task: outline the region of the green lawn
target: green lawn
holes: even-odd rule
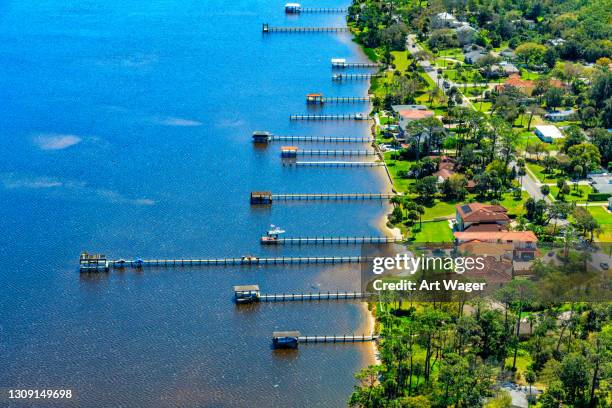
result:
[[[397,176],[398,171],[409,171],[412,165],[416,163],[415,161],[391,160],[390,157],[392,153],[388,151],[385,155],[385,162],[393,180],[393,184],[396,191],[406,193],[411,185],[415,183],[415,179],[409,179],[401,178]]]
[[[438,56],[443,57],[447,57],[455,59],[462,62],[464,61],[464,56],[461,48],[449,48],[451,49],[446,49],[438,51]]]
[[[404,72],[406,71],[409,64],[408,55],[408,51],[393,51],[390,53],[394,56],[393,62],[395,65],[397,70]]]
[[[508,215],[519,215],[525,212],[524,205],[525,201],[529,198],[529,194],[525,191],[522,191],[521,199],[515,199],[512,193],[504,193],[501,200],[499,200],[501,205],[505,207],[508,211]]]
[[[475,102],[473,103],[476,108],[480,111],[483,112],[487,112],[491,110],[492,104],[491,102],[483,101],[482,103],[480,102]]]
[[[526,80],[537,80],[540,76],[540,74],[536,72],[525,70],[527,69],[521,69],[520,71],[521,79]]]
[[[612,213],[608,212],[603,206],[597,206],[595,207],[591,206],[587,208],[600,225],[602,232],[596,239],[600,242],[612,242]]]
[[[425,212],[423,216],[423,220],[432,220],[437,218],[451,216],[455,214],[455,206],[460,202],[446,202],[439,199],[435,199],[433,203],[429,204],[424,204]]]
[[[587,185],[579,185],[577,190],[575,190],[576,186],[572,185],[570,187],[570,193],[564,196],[563,195],[563,200],[567,202],[583,202],[587,201],[588,194],[593,192],[592,187]],[[558,194],[559,190],[557,186],[550,186],[550,194],[556,199],[558,198]]]
[[[529,170],[538,178],[539,182],[544,183],[555,183],[559,177],[562,177],[562,173],[556,169],[551,173],[544,173],[544,166],[531,162],[527,162],[526,165]]]
[[[454,237],[447,221],[438,221],[434,222],[423,222],[420,229],[418,222],[412,229],[413,234],[411,239],[415,242],[425,243],[428,242],[452,242]]]

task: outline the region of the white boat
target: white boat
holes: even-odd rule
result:
[[[286,231],[274,225],[270,225],[270,230],[268,230],[267,235],[270,237],[276,237],[281,234],[285,233]]]

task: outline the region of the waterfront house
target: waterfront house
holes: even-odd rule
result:
[[[557,111],[550,112],[545,114],[544,117],[548,120],[554,122],[567,121],[575,119],[575,112],[572,108],[567,110]]]
[[[427,106],[421,105],[409,104],[405,104],[403,105],[393,105],[391,106],[392,110],[397,117],[399,117],[399,113],[402,111],[411,110],[428,110]]]
[[[456,246],[464,243],[473,242],[482,242],[502,244],[512,244],[513,248],[513,260],[529,261],[535,259],[537,252],[537,236],[531,231],[479,231],[475,232],[465,231],[453,232]]]
[[[559,139],[564,137],[560,130],[556,126],[552,125],[536,125],[534,131],[535,135],[539,138],[544,142],[548,143],[552,143],[554,140]]]
[[[456,227],[458,231],[475,232],[497,232],[507,230],[507,225],[510,221],[506,208],[500,205],[490,205],[476,202],[456,206]]]
[[[434,116],[435,112],[430,110],[417,108],[418,109],[408,109],[399,111],[399,127],[400,135],[404,137],[413,136],[406,134],[409,124],[414,121],[428,118]]]

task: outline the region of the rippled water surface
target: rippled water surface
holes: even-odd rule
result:
[[[0,388],[69,388],[77,395],[72,407],[146,407],[343,406],[354,385],[353,373],[366,363],[369,345],[304,345],[297,351],[274,352],[270,347],[271,331],[297,329],[306,334],[349,334],[363,329],[363,309],[357,302],[328,302],[265,304],[236,307],[232,301],[231,285],[257,283],[266,292],[353,289],[359,287],[357,265],[179,268],[116,271],[97,275],[80,275],[75,267],[81,250],[100,251],[112,258],[172,258],[241,256],[245,254],[291,256],[359,254],[356,246],[261,248],[259,238],[271,223],[283,226],[289,236],[328,235],[380,235],[376,225],[386,209],[378,202],[277,203],[264,209],[249,206],[249,191],[298,192],[376,192],[388,189],[381,169],[290,168],[282,166],[278,143],[254,149],[250,135],[256,128],[289,135],[366,136],[369,126],[360,122],[292,123],[287,117],[293,113],[351,113],[368,111],[364,104],[306,108],[304,95],[317,90],[334,97],[366,94],[366,82],[332,83],[330,58],[366,59],[347,34],[261,34],[261,24],[321,26],[344,25],[342,14],[285,16],[282,1],[137,1],[11,0],[0,2],[0,346]],[[301,144],[313,148],[368,148],[364,145]],[[348,1],[320,0],[310,6],[346,6]]]

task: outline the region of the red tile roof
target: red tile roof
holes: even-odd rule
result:
[[[457,211],[465,223],[466,222],[472,222],[476,223],[481,222],[488,222],[505,221],[507,222],[511,219],[506,215],[507,211],[503,206],[497,205],[491,205],[479,203],[468,203],[470,204],[457,205],[456,207]]]
[[[515,242],[537,242],[538,240],[535,234],[531,231],[501,231],[499,232],[454,232],[455,238],[461,242],[467,242],[477,240],[487,242],[496,242],[507,243],[508,241]]]
[[[399,114],[402,118],[411,120],[415,120],[422,119],[434,116],[434,112],[430,110],[420,110],[414,109],[416,110],[403,110],[399,112]]]

